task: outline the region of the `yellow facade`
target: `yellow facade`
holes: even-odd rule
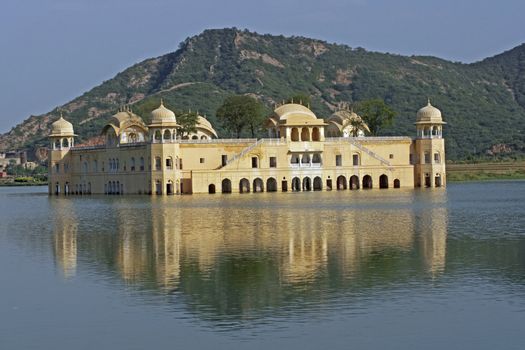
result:
[[[211,123],[200,117],[197,132],[182,139],[176,136],[178,127],[175,114],[162,105],[152,112],[151,124],[146,126],[140,117],[127,110],[120,110],[103,129],[104,144],[93,146],[75,145],[73,126],[62,118],[55,122],[50,136],[51,146],[49,162],[49,194],[153,194],[162,195],[200,193],[274,192],[330,190],[351,190],[375,188],[441,187],[446,185],[445,170],[445,156],[441,112],[429,104],[418,111],[416,121],[417,137],[351,137],[341,131],[340,137],[325,137],[325,127],[330,126],[304,106],[292,103],[279,106],[267,122],[270,137],[261,139],[217,139]]]

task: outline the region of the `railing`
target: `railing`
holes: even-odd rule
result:
[[[367,141],[399,141],[404,140],[411,141],[412,139],[411,137],[405,136],[363,136],[359,137],[326,137],[325,140],[327,142],[351,142],[351,140],[356,141],[362,141],[366,142]]]
[[[320,163],[290,163],[290,167],[293,168],[321,168],[322,164]]]
[[[250,143],[257,142],[257,139],[235,139],[229,138],[231,139],[199,139],[177,140],[176,142],[183,144],[200,144],[229,143],[237,143],[235,144],[244,143]]]

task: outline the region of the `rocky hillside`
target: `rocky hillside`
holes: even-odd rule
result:
[[[393,128],[384,132],[388,134],[415,135],[413,123],[417,109],[425,104],[428,96],[442,110],[446,122],[447,151],[449,159],[462,159],[490,155],[522,156],[525,152],[523,128],[525,119],[525,45],[474,64],[456,63],[433,57],[405,56],[373,52],[306,38],[263,35],[235,29],[205,30],[202,34],[184,40],[177,51],[136,64],[63,106],[66,118],[74,124],[81,142],[98,134],[108,117],[122,105],[130,104],[135,112],[147,118],[148,112],[158,105],[161,96],[171,108],[178,110],[190,109],[199,111],[215,123],[214,112],[228,94],[252,94],[265,103],[270,111],[274,103],[298,93],[306,93],[312,96],[312,109],[322,117],[328,117],[339,101],[353,102],[373,98],[382,98],[399,113]],[[0,149],[34,149],[47,144],[46,137],[51,122],[59,116],[55,110],[39,116],[32,116],[0,137]]]

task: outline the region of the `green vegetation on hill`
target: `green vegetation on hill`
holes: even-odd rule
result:
[[[310,96],[311,108],[321,117],[327,118],[341,101],[352,103],[378,98],[383,100],[398,113],[391,128],[380,129],[382,135],[415,135],[414,123],[416,112],[430,97],[433,105],[441,109],[446,123],[445,134],[448,159],[459,160],[487,157],[487,151],[497,158],[506,157],[521,158],[525,153],[525,139],[523,133],[525,114],[525,44],[504,53],[474,64],[455,63],[433,57],[405,56],[373,52],[301,37],[263,35],[234,29],[206,30],[201,34],[185,40],[176,52],[143,61],[129,68],[62,107],[66,112],[66,118],[74,124],[80,142],[98,134],[110,115],[121,105],[130,104],[135,112],[149,122],[149,112],[158,106],[160,98],[164,98],[165,104],[176,110],[197,110],[209,119],[223,136],[230,136],[218,123],[215,112],[228,95],[245,94],[258,98],[270,110],[282,100],[298,94]],[[59,115],[55,110],[42,116],[33,116],[0,137],[0,149],[31,148],[46,145],[49,126]]]

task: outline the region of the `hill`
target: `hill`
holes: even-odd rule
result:
[[[98,134],[110,115],[116,112],[119,106],[128,104],[147,121],[149,112],[158,105],[161,96],[166,104],[177,110],[197,109],[221,130],[215,119],[214,113],[225,97],[231,94],[252,94],[264,102],[269,112],[274,103],[298,93],[312,94],[312,108],[320,117],[328,117],[339,101],[352,102],[380,97],[399,112],[393,127],[383,134],[415,135],[414,123],[416,111],[430,96],[433,104],[442,110],[447,125],[445,133],[448,158],[457,160],[483,156],[490,153],[500,156],[521,157],[525,154],[523,128],[525,117],[525,44],[494,57],[472,64],[464,64],[426,56],[406,56],[374,52],[307,38],[265,35],[234,29],[207,30],[182,42],[177,51],[136,64],[61,107],[83,141]],[[58,117],[58,110],[53,111],[39,116],[32,116],[0,137],[0,149],[34,149],[45,145],[50,123]]]

